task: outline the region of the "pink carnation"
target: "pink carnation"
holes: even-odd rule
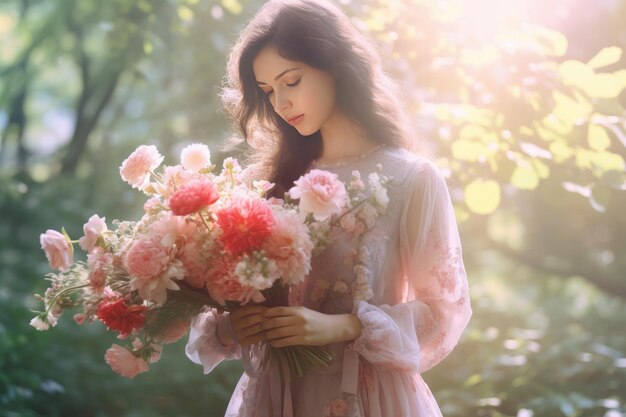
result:
[[[231,205],[220,209],[216,214],[217,218],[216,222],[223,232],[220,238],[225,248],[236,256],[242,253],[254,250],[260,248],[264,241],[270,234],[275,222],[273,213],[269,205],[263,200],[259,198],[238,198],[233,200]]]
[[[306,213],[312,213],[315,219],[319,221],[323,221],[334,214],[340,213],[347,201],[347,193],[345,187],[342,182],[337,179],[337,175],[326,171],[314,169],[297,180],[289,191],[290,197],[294,199],[300,199],[299,206],[302,211]]]
[[[189,320],[177,320],[170,324],[162,335],[162,339],[163,343],[173,343],[185,336],[189,330],[190,324]]]
[[[182,150],[181,155],[181,164],[185,169],[194,171],[198,171],[211,165],[210,157],[211,157],[209,148],[206,145],[197,143],[189,145]]]
[[[237,278],[223,278],[207,285],[211,297],[222,305],[225,305],[226,300],[239,302],[241,305],[245,305],[251,302],[259,303],[266,300],[260,291],[250,286],[242,285]]]
[[[270,236],[265,245],[265,249],[269,257],[275,261],[281,273],[281,280],[286,284],[290,285],[300,283],[310,271],[311,254],[314,246],[308,233],[308,229],[301,219],[297,212],[290,211],[280,211],[276,216],[276,224]]]
[[[202,242],[191,240],[180,249],[178,256],[185,268],[186,272],[184,280],[193,286],[200,288],[206,285],[208,278],[208,271],[210,266],[204,262],[202,250]]]
[[[215,186],[211,180],[202,179],[193,181],[185,185],[170,197],[169,202],[170,208],[175,215],[182,216],[197,212],[201,209],[214,203],[218,200],[219,195]]]
[[[241,284],[234,271],[237,261],[226,257],[216,258],[216,260],[212,265],[210,275],[210,279],[207,284],[207,288],[210,295],[213,299],[222,305],[227,301],[235,301],[243,305],[247,304],[252,301],[258,303],[266,300],[260,291],[250,286]]]
[[[156,169],[162,162],[164,157],[160,155],[157,149],[154,145],[140,145],[122,164],[120,167],[120,174],[123,180],[129,183],[134,188],[143,189],[148,183],[150,171]]]
[[[98,241],[101,237],[103,233],[107,231],[107,226],[105,222],[106,218],[101,218],[96,214],[94,214],[83,227],[84,236],[79,239],[79,244],[83,250],[87,252],[91,252],[94,248]]]
[[[73,263],[73,249],[72,247],[64,235],[54,230],[48,229],[46,233],[40,235],[40,244],[45,253],[51,268],[66,272]]]
[[[149,369],[147,363],[141,358],[136,357],[131,351],[117,344],[113,344],[111,348],[108,349],[105,355],[105,360],[115,372],[127,378],[133,379],[137,375],[140,373],[147,372]]]

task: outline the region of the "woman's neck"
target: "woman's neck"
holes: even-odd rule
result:
[[[323,144],[322,154],[317,161],[324,164],[336,162],[340,160],[357,156],[367,152],[380,144],[367,136],[363,129],[351,120],[340,110],[336,109],[320,130]]]

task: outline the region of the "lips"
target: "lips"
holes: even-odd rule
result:
[[[303,119],[304,115],[305,114],[302,114],[300,115],[290,119],[287,119],[288,123],[294,126],[296,125]]]

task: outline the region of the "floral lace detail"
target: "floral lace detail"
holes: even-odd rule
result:
[[[342,397],[331,399],[327,401],[322,410],[322,417],[359,417],[360,414],[356,396],[344,394]]]

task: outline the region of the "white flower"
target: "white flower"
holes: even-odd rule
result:
[[[186,146],[182,151],[180,159],[181,159],[181,164],[186,170],[197,171],[208,167],[211,163],[211,154],[208,145],[197,143]]]
[[[274,184],[266,180],[254,180],[253,179],[252,184],[254,191],[260,195],[258,196],[263,196],[270,190],[274,187]]]
[[[275,261],[262,256],[257,255],[254,260],[246,255],[235,267],[235,274],[242,285],[246,285],[254,288],[258,290],[263,290],[271,287],[276,280],[280,277],[280,272]]]
[[[370,204],[363,204],[362,208],[358,214],[358,217],[364,221],[368,229],[373,227],[375,223],[378,216],[378,213],[374,207]]]
[[[344,281],[338,280],[334,283],[333,288],[333,290],[340,293],[344,293],[346,292],[348,288],[347,284]]]
[[[379,175],[376,173],[371,173],[368,178],[370,186],[371,187],[374,200],[382,209],[386,209],[389,201],[386,188],[381,184]]]
[[[359,259],[362,263],[367,264],[369,263],[371,259],[370,252],[367,246],[363,245],[360,248],[359,255]]]
[[[346,214],[341,218],[340,223],[341,228],[349,234],[350,234],[355,231],[356,225],[356,219],[354,213],[351,212]]]
[[[38,330],[42,331],[47,330],[50,328],[49,324],[43,321],[40,316],[37,316],[30,321],[30,325]]]
[[[352,172],[352,180],[348,186],[348,190],[354,190],[359,191],[364,189],[364,184],[362,181],[361,176],[359,171],[355,170],[353,171]]]

